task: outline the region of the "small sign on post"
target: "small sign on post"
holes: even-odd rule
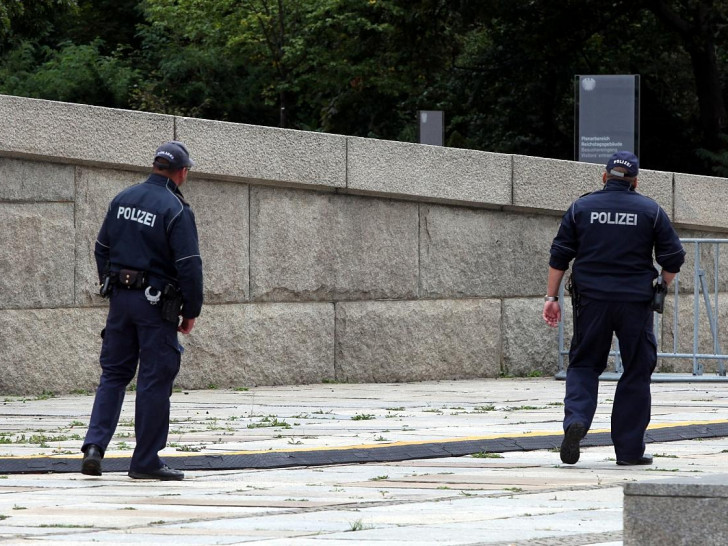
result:
[[[440,146],[444,146],[444,111],[439,111],[422,110],[418,112],[419,122],[419,143]]]
[[[576,75],[575,80],[575,157],[576,161],[604,164],[613,153],[622,150],[630,151],[639,157],[639,75]]]

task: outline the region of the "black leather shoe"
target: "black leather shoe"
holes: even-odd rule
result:
[[[173,480],[180,481],[184,479],[184,472],[170,468],[166,465],[163,465],[162,467],[154,471],[143,473],[130,470],[128,476],[135,479]]]
[[[626,466],[645,465],[649,465],[653,464],[653,459],[652,455],[645,454],[635,460],[617,460],[617,465]]]
[[[82,474],[86,475],[97,476],[102,475],[101,462],[103,455],[100,447],[94,444],[89,444],[86,449],[83,459],[81,469]]]
[[[560,449],[560,456],[563,463],[568,464],[575,464],[580,459],[580,441],[586,434],[586,428],[581,422],[573,422],[566,430]]]

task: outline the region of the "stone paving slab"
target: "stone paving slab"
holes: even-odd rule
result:
[[[98,479],[73,473],[0,475],[0,542],[11,544],[232,544],[281,545],[428,544],[547,546],[584,545],[621,546],[623,484],[724,473],[728,462],[728,437],[649,444],[656,464],[637,468],[616,466],[612,446],[585,447],[578,465],[562,465],[556,450],[479,453],[469,456],[313,467],[186,471],[185,482],[136,482],[120,472],[107,472]],[[212,454],[243,448],[271,452],[289,449],[378,446],[407,441],[440,441],[498,434],[513,436],[542,432],[560,434],[564,383],[550,379],[491,379],[397,384],[331,384],[252,388],[248,390],[175,392],[172,401],[173,432],[163,454],[173,466],[177,455]],[[77,456],[93,400],[89,393],[62,397],[7,397],[0,402],[0,457]],[[728,393],[719,385],[662,383],[653,385],[653,423],[656,427],[717,420],[728,415]],[[108,457],[128,457],[133,447],[133,392],[129,392]],[[608,430],[615,383],[602,384],[594,429]]]

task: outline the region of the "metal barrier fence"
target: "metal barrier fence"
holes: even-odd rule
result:
[[[719,331],[719,262],[721,245],[728,244],[728,239],[692,238],[683,238],[681,241],[687,252],[686,258],[691,254],[689,245],[693,245],[693,314],[692,352],[682,352],[678,351],[679,326],[678,322],[681,296],[679,288],[680,278],[679,273],[672,284],[672,328],[673,336],[671,352],[661,351],[664,314],[655,313],[654,326],[658,350],[658,358],[692,359],[692,374],[676,374],[661,372],[654,373],[652,377],[653,381],[726,381],[726,362],[728,355],[721,350]],[[712,352],[699,352],[700,316],[701,298],[703,303],[712,341]],[[564,358],[569,352],[564,346],[565,337],[563,316],[558,328],[558,343],[559,347],[557,379],[564,379],[566,375]],[[618,379],[623,371],[618,343],[615,337],[610,355],[614,360],[614,372],[604,372],[600,378],[608,380]],[[702,254],[712,255],[712,296],[701,260]],[[715,374],[705,375],[704,364],[700,361],[712,361],[716,363]],[[559,289],[560,301],[564,302],[564,282]],[[566,313],[566,305],[562,305],[562,315]],[[682,297],[690,297],[683,293]],[[690,265],[687,259],[686,266]]]

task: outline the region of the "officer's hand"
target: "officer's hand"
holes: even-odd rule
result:
[[[555,302],[545,302],[543,310],[543,317],[547,324],[552,327],[556,327],[561,319],[561,314],[560,303],[553,301]]]
[[[186,335],[190,333],[194,326],[195,322],[195,318],[183,318],[181,323],[178,327],[178,331]]]

